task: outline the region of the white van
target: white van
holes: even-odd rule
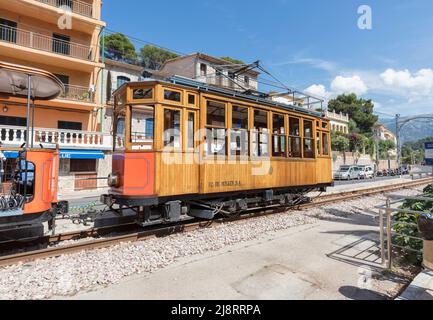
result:
[[[362,179],[372,179],[375,177],[375,173],[373,167],[371,166],[360,166],[359,169],[360,169],[359,174],[359,178]]]
[[[343,165],[345,166],[341,166],[339,170],[334,174],[334,179],[337,180],[347,180],[360,179],[359,173],[361,169],[357,166]]]

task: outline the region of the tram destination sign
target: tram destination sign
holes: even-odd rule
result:
[[[426,165],[428,165],[433,166],[433,141],[429,142],[426,142],[425,145],[425,159]]]

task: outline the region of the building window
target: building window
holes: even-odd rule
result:
[[[19,117],[1,116],[0,117],[0,125],[9,126],[22,126],[22,127],[26,126],[26,122],[27,124],[26,118]]]
[[[249,86],[250,84],[250,78],[247,76],[244,77],[244,82],[246,86]]]
[[[207,102],[206,141],[205,151],[207,155],[226,155],[226,105],[223,103],[211,101]]]
[[[269,156],[269,140],[268,117],[268,112],[259,110],[254,110],[254,129],[252,133],[252,142],[253,146],[252,155],[258,157],[265,157]]]
[[[53,35],[52,44],[52,50],[53,52],[65,55],[70,55],[70,37],[68,36],[54,33]]]
[[[164,90],[164,99],[167,100],[178,102],[181,102],[181,92],[177,91],[169,90],[165,89],[167,90]]]
[[[278,114],[273,114],[273,148],[272,155],[275,157],[285,157],[286,155],[286,136],[285,123],[285,119],[284,115]]]
[[[304,120],[304,158],[313,158],[315,157],[314,150],[314,143],[313,126],[313,122],[308,120]]]
[[[69,130],[82,131],[82,123],[78,122],[64,121],[58,121],[58,129]]]
[[[300,126],[300,119],[294,118],[290,118],[289,121],[289,157],[296,158],[301,158],[302,156],[301,151],[301,147]]]
[[[70,162],[70,172],[73,173],[96,172],[97,170],[97,163],[96,159],[71,159]]]
[[[65,87],[65,90],[62,96],[63,97],[68,97],[69,95],[69,85],[70,77],[66,75],[56,74],[54,75],[62,82]]]
[[[248,156],[249,152],[249,146],[248,123],[248,116],[249,110],[247,107],[233,106],[232,109],[232,119],[231,142],[231,155],[236,156]]]
[[[181,148],[181,135],[180,126],[181,112],[178,110],[164,109],[164,147],[172,147],[177,149]]]
[[[118,76],[117,79],[117,88],[119,88],[124,84],[132,81],[131,80],[131,79],[127,77],[123,76]]]
[[[145,149],[149,150],[153,149],[154,131],[154,108],[149,106],[142,106],[138,107],[132,107],[130,130],[130,142],[136,144],[142,145]]]
[[[200,74],[202,77],[206,77],[207,75],[207,65],[202,63],[201,65],[200,63]]]
[[[13,21],[5,19],[0,18],[0,40],[15,43],[17,42],[17,32],[16,27],[17,29],[17,23]]]
[[[133,89],[133,99],[135,100],[139,100],[152,99],[153,97],[153,88],[141,88],[137,89]]]
[[[73,10],[74,1],[72,0],[56,0],[56,4],[58,6],[56,7],[67,6]]]

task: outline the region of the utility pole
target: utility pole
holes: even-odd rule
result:
[[[401,166],[401,148],[400,129],[400,119],[401,115],[400,114],[396,114],[395,118],[396,122],[396,129],[397,147],[397,163],[399,169]]]

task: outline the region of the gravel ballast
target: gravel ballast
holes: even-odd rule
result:
[[[202,229],[182,234],[175,234],[167,237],[151,239],[140,242],[124,243],[107,248],[81,252],[63,256],[0,268],[0,299],[46,299],[56,296],[71,296],[81,291],[95,289],[99,287],[117,283],[126,277],[139,274],[151,273],[168,266],[181,258],[218,250],[237,243],[260,239],[273,232],[287,229],[297,226],[316,223],[321,219],[331,219],[357,214],[364,210],[372,210],[374,206],[384,203],[384,198],[380,196],[373,196],[356,200],[338,203],[304,211],[291,211],[284,213],[259,217],[232,223],[216,224],[211,228]],[[419,192],[415,190],[405,190],[397,193],[404,195],[413,195]]]

